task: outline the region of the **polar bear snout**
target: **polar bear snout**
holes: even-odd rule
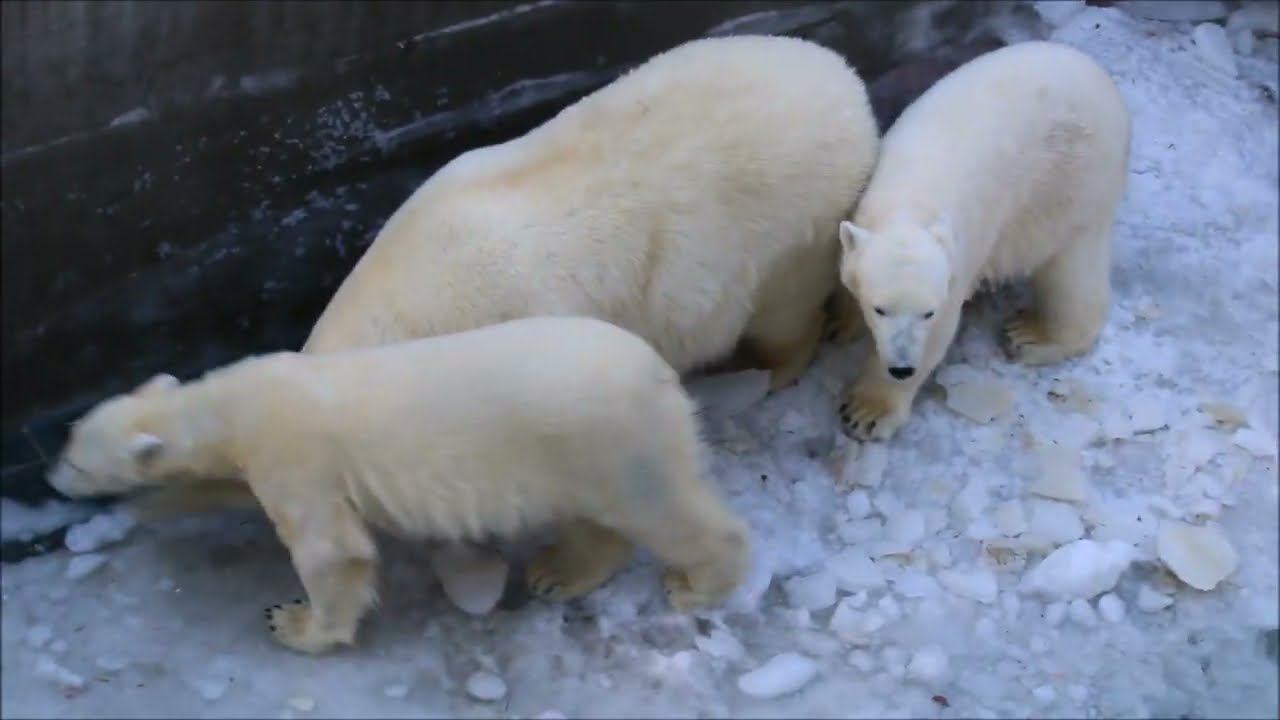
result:
[[[915,368],[910,366],[895,366],[887,368],[890,376],[897,380],[905,380],[911,377],[915,372]]]

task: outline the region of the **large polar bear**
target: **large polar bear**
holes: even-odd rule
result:
[[[850,213],[872,170],[879,138],[863,82],[838,54],[810,42],[786,37],[743,36],[696,40],[660,54],[516,140],[463,153],[426,181],[392,216],[334,296],[305,343],[304,352],[322,352],[441,334],[531,315],[584,315],[608,320],[645,338],[681,374],[729,356],[741,340],[753,363],[771,370],[774,389],[792,383],[810,364],[822,331],[824,301],[838,285],[838,222]]]
[[[673,369],[641,338],[610,324],[590,318],[546,317],[518,320],[453,335],[322,355],[281,353],[246,359],[183,386],[162,375],[133,393],[108,400],[79,421],[49,481],[68,496],[121,493],[142,485],[203,478],[243,478],[276,526],[311,601],[267,610],[272,632],[281,643],[307,653],[353,642],[360,617],[374,601],[375,546],[365,523],[402,535],[460,540],[512,534],[543,523],[559,522],[560,538],[529,570],[534,584],[562,597],[581,595],[606,581],[630,556],[633,541],[651,549],[668,567],[664,580],[672,605],[681,610],[720,601],[737,585],[746,567],[747,529],[704,481],[693,406]]]
[[[942,359],[955,334],[963,304],[979,284],[1031,274],[1035,304],[1006,324],[1005,335],[1010,356],[1030,364],[1053,363],[1088,351],[1099,336],[1110,308],[1110,240],[1115,216],[1125,190],[1131,125],[1126,103],[1107,73],[1087,56],[1069,47],[1045,42],[1025,42],[982,55],[947,75],[909,107],[884,138],[877,168],[851,222],[840,223],[842,281],[857,298],[875,343],[858,378],[846,391],[840,414],[843,425],[857,438],[888,438],[905,422],[918,389]]]

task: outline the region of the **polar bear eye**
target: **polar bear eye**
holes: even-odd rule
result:
[[[874,307],[874,310],[878,316],[886,316],[886,313],[884,309],[880,307]]]
[[[928,319],[932,318],[934,315],[934,311],[929,311],[925,313],[924,313],[922,317],[927,320]]]

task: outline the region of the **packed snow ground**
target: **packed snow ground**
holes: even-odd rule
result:
[[[136,529],[119,544],[95,547],[125,529],[105,516],[68,537],[75,550],[3,567],[2,699],[5,716],[726,717],[1211,717],[1277,717],[1277,535],[1277,129],[1275,40],[1225,59],[1208,32],[1177,24],[1133,19],[1118,10],[1057,6],[1053,38],[1085,49],[1113,73],[1135,116],[1131,184],[1114,242],[1115,309],[1097,352],[1058,367],[1032,369],[1008,363],[994,344],[998,322],[1017,301],[1017,290],[977,298],[937,383],[921,396],[910,424],[890,443],[858,447],[842,438],[833,411],[835,392],[854,372],[858,348],[827,348],[799,386],[755,403],[755,375],[702,384],[715,479],[754,528],[758,553],[754,576],[728,609],[696,619],[672,614],[661,596],[656,566],[643,556],[596,594],[566,605],[534,601],[518,609],[469,616],[444,597],[422,549],[386,541],[381,608],[365,621],[358,648],[315,659],[291,654],[269,640],[260,609],[302,594],[271,528],[253,514],[184,519]]]

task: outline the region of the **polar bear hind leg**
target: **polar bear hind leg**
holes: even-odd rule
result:
[[[789,386],[797,381],[813,361],[826,324],[826,312],[821,304],[802,314],[794,312],[763,314],[753,319],[747,329],[747,339],[760,367],[771,371],[770,390],[775,391]]]
[[[615,531],[589,520],[578,518],[559,524],[556,529],[557,538],[554,543],[538,552],[531,561],[526,574],[527,585],[534,595],[557,601],[572,599],[586,594],[607,582],[627,561],[633,555],[633,546],[629,540]]]
[[[619,529],[636,543],[649,549],[665,566],[663,582],[669,600],[676,611],[685,612],[701,607],[717,605],[733,591],[746,572],[748,538],[745,526],[695,472],[691,472],[666,494],[661,504],[627,517]]]
[[[1011,359],[1030,365],[1054,364],[1088,352],[1095,344],[1106,322],[1111,302],[1110,267],[1110,250],[1111,222],[1089,228],[1085,235],[1066,247],[1032,274],[1033,302],[1031,307],[1015,315],[1004,325],[1003,338],[1005,350]]]
[[[269,629],[276,640],[291,649],[310,654],[323,652],[337,645],[353,645],[360,618],[376,601],[375,581],[376,547],[363,521],[344,499],[264,494],[254,488],[287,548],[307,594],[307,600],[266,608],[265,613]]]
[[[842,345],[853,342],[867,334],[868,329],[860,307],[851,292],[839,283],[828,299],[825,308],[826,319],[822,340]]]

